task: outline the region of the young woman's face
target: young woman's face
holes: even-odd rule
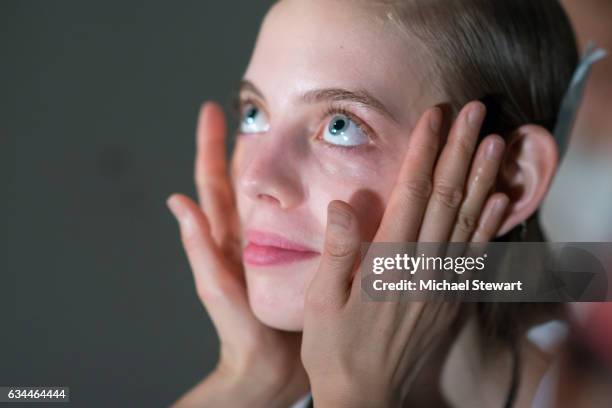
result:
[[[286,0],[277,4],[266,17],[243,82],[240,95],[242,119],[233,159],[233,176],[245,242],[243,257],[251,307],[261,321],[273,327],[288,330],[302,330],[304,294],[317,268],[324,240],[327,204],[336,199],[348,202],[355,208],[362,226],[362,240],[372,238],[380,220],[406,150],[410,133],[422,111],[441,101],[426,78],[424,53],[388,20],[373,18],[366,8],[351,1],[311,0]]]

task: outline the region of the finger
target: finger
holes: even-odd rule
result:
[[[509,197],[503,193],[496,193],[489,198],[480,218],[478,225],[472,237],[472,242],[477,243],[487,243],[495,238],[505,216],[509,203]]]
[[[206,217],[196,203],[184,195],[175,194],[168,199],[167,204],[179,224],[181,238],[193,275],[197,293],[209,312],[216,326],[219,327],[223,325],[222,318],[228,318],[228,313],[234,316],[244,315],[240,313],[232,313],[232,311],[248,308],[244,283],[237,277],[230,273],[230,268],[216,246],[210,233],[210,227]]]
[[[480,215],[490,193],[495,186],[505,147],[505,141],[499,136],[493,135],[488,137],[480,144],[468,181],[466,191],[466,197],[462,204],[456,219],[454,229],[451,235],[451,242],[467,242],[473,234],[478,222]]]
[[[463,200],[466,177],[472,162],[472,158],[477,144],[480,131],[486,112],[485,105],[480,102],[471,102],[463,108],[453,126],[446,144],[437,163],[434,175],[434,185],[431,198],[428,203],[418,239],[421,242],[447,242],[454,226],[458,210]]]
[[[328,207],[327,224],[324,247],[319,268],[308,289],[307,302],[311,307],[322,308],[331,308],[340,309],[345,303],[349,296],[351,288],[351,280],[360,252],[360,238],[357,220],[350,205],[340,201],[332,201]]]
[[[423,215],[432,190],[432,177],[433,167],[439,151],[440,139],[440,131],[442,123],[442,112],[439,107],[435,107],[424,114],[420,119],[411,135],[407,153],[402,166],[398,180],[392,192],[378,231],[374,240],[378,242],[414,242],[417,238]]]
[[[197,130],[197,150],[195,164],[195,172],[194,176],[200,205],[210,221],[211,234],[217,244],[223,247],[231,239],[235,229],[235,208],[232,188],[228,173],[225,142],[226,134],[226,126],[225,117],[220,106],[212,102],[208,102],[201,108]]]

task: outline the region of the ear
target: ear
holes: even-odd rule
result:
[[[542,127],[534,125],[526,125],[513,132],[507,140],[507,151],[501,166],[498,183],[498,190],[507,194],[510,199],[509,206],[497,236],[503,236],[534,214],[544,200],[557,169],[558,161],[558,149],[556,141],[550,132]]]

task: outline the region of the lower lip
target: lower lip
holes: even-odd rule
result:
[[[268,266],[292,263],[302,261],[313,258],[320,254],[316,252],[290,250],[272,246],[263,246],[249,243],[243,251],[243,259],[244,263],[254,266]]]

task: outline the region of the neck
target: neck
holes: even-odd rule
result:
[[[612,82],[609,74],[612,70],[612,55],[595,64],[589,79],[581,109],[576,122],[576,129],[574,134],[586,139],[593,149],[609,149],[612,144],[608,143],[612,121],[612,117],[609,113],[608,104],[610,92],[612,92]],[[583,52],[590,41],[594,41],[597,46],[612,52],[612,26],[609,21],[609,17],[612,13],[612,2],[605,0],[562,0],[570,18],[578,39],[579,46]]]
[[[565,0],[563,3],[569,15],[579,40],[581,47],[584,47],[589,40],[595,40],[599,46],[608,47],[612,44],[612,29],[609,23],[609,17],[612,12],[612,4],[608,1]]]
[[[465,326],[451,349],[442,371],[441,386],[443,395],[450,405],[457,407],[504,406],[508,397],[511,386],[514,357],[509,347],[492,347],[488,344],[484,344],[479,333],[479,328],[475,319],[471,319]],[[525,339],[517,344],[519,360],[518,385],[516,392],[515,407],[530,407],[540,381],[550,363],[550,358]]]

